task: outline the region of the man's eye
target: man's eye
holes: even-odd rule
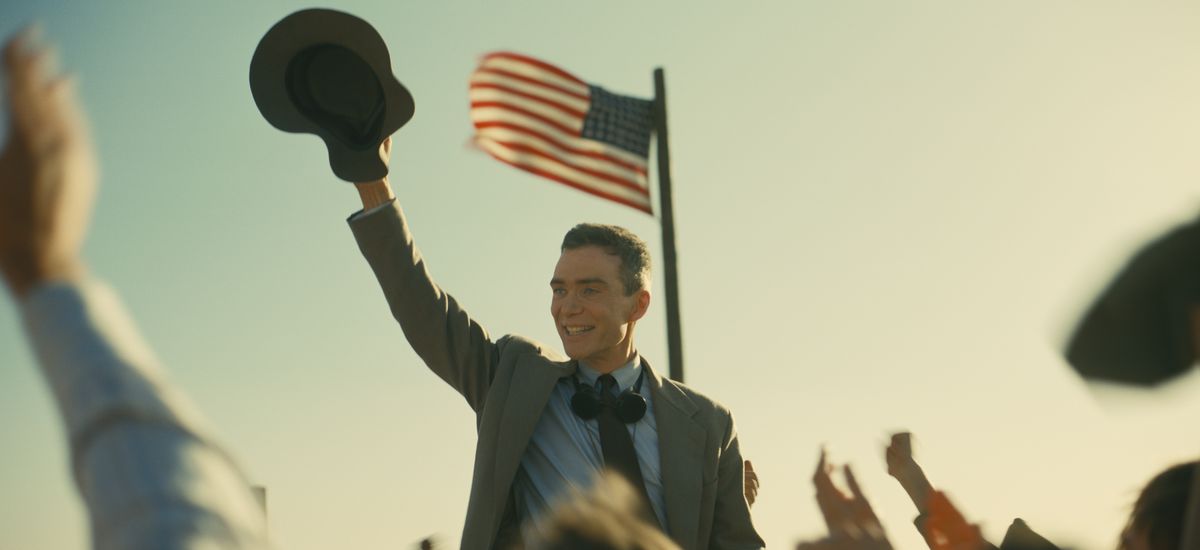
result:
[[[592,288],[588,287],[590,288],[585,288],[582,290],[582,294],[585,295],[593,295],[599,293],[598,289]]]
[[[565,290],[560,288],[554,288],[551,293],[555,296],[561,296],[565,295]]]

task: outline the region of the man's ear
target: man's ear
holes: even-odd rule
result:
[[[643,289],[634,294],[634,306],[629,316],[629,322],[634,322],[640,320],[647,312],[650,302],[650,291]]]

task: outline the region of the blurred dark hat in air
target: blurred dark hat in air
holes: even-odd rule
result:
[[[364,20],[346,13],[327,9],[305,9],[283,18],[262,37],[251,59],[249,79],[255,103],[266,120],[275,127],[286,132],[317,134],[327,146],[331,168],[338,178],[351,182],[373,181],[387,175],[388,170],[378,151],[382,142],[411,119],[415,109],[412,94],[393,76],[387,46],[376,30]]]
[[[1153,386],[1167,381],[1189,370],[1196,358],[1193,311],[1200,307],[1200,219],[1173,230],[1146,245],[1133,256],[1090,307],[1076,328],[1067,346],[1066,357],[1075,370],[1088,379],[1144,386]]]

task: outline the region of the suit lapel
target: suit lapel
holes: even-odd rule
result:
[[[530,353],[519,357],[511,380],[500,424],[495,465],[495,485],[494,504],[499,511],[505,507],[517,468],[538,421],[558,380],[575,372],[574,362],[560,363],[552,362],[543,357]]]
[[[698,536],[701,496],[703,485],[703,452],[705,440],[705,431],[693,418],[698,409],[686,395],[668,381],[664,382],[643,359],[643,366],[649,374],[657,428],[662,476],[668,523],[668,534],[686,548],[693,547]]]

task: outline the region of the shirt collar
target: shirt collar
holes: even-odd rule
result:
[[[632,359],[624,365],[611,373],[616,380],[619,392],[632,387],[637,381],[642,369],[640,354],[635,353]],[[578,370],[584,382],[590,385],[594,385],[601,374],[580,361],[578,364]]]

